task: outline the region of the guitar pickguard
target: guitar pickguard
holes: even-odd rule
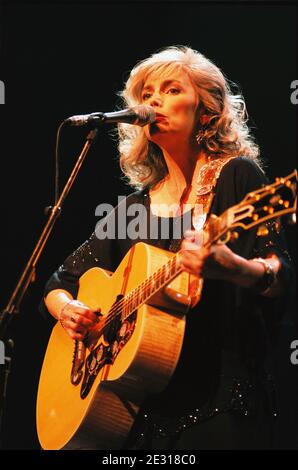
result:
[[[80,393],[81,398],[83,399],[87,397],[98,374],[105,364],[113,364],[120,352],[130,339],[134,331],[137,316],[137,312],[134,312],[130,317],[123,322],[119,321],[119,317],[113,321],[105,333],[103,339],[90,353],[86,359],[85,366],[85,371],[82,385]]]

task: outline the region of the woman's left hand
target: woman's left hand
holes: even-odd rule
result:
[[[196,231],[190,230],[185,233],[185,237],[182,243],[179,255],[179,261],[183,269],[188,272],[203,278],[233,281],[242,273],[242,264],[240,261],[240,257],[225,245],[219,244],[212,245],[210,248],[201,248],[196,241]]]

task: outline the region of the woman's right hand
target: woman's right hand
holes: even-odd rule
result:
[[[77,300],[71,300],[65,304],[61,310],[59,317],[59,320],[62,326],[72,339],[77,340],[83,340],[87,333],[96,326],[99,322],[99,318],[98,314],[93,311],[83,303]]]

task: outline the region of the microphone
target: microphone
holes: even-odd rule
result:
[[[125,109],[118,111],[105,113],[99,112],[95,112],[90,114],[82,115],[75,115],[68,118],[63,122],[73,126],[82,126],[92,124],[126,123],[143,127],[148,124],[153,123],[156,119],[156,115],[154,110],[151,106],[143,105],[139,105],[134,107]]]

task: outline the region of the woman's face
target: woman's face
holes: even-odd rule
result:
[[[159,77],[157,73],[149,75],[144,85],[141,96],[142,104],[149,105],[154,108],[156,115],[156,122],[150,125],[145,126],[144,130],[147,138],[162,147],[166,147],[168,143],[172,144],[180,142],[191,142],[194,138],[196,128],[198,119],[197,112],[199,101],[196,91],[193,86],[187,73],[181,70],[172,73],[167,76]]]

